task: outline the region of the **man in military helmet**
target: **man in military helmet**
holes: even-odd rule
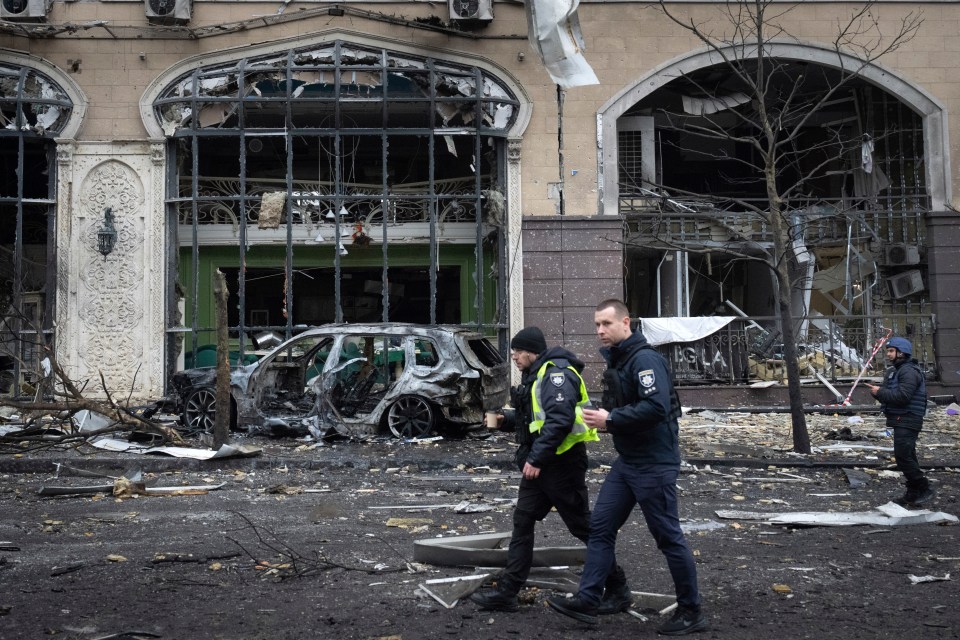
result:
[[[887,342],[886,357],[890,365],[886,370],[882,386],[867,384],[873,397],[880,401],[886,420],[887,427],[893,429],[894,439],[894,454],[897,466],[905,477],[906,493],[893,501],[904,506],[920,506],[930,501],[935,493],[920,467],[916,451],[916,445],[926,411],[927,403],[925,376],[916,359],[912,357],[913,350],[911,342],[902,337],[894,337]]]

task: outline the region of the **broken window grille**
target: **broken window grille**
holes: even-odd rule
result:
[[[56,168],[54,140],[69,120],[73,105],[65,92],[47,76],[29,67],[0,63],[0,393],[21,397],[36,397],[42,377],[40,362],[44,346],[52,344],[56,266],[54,262],[55,182],[53,175]]]
[[[171,178],[167,202],[180,251],[171,257],[171,269],[185,298],[181,319],[176,297],[169,299],[171,336],[189,332],[191,353],[212,340],[213,318],[209,291],[212,268],[223,267],[231,279],[231,332],[242,355],[250,334],[268,329],[291,335],[302,327],[326,322],[385,321],[468,324],[487,332],[504,331],[506,297],[504,220],[505,138],[516,118],[519,103],[501,81],[477,67],[338,41],[198,68],[169,84],[154,103],[154,114],[169,139]],[[168,369],[172,371],[181,345],[171,337]]]
[[[817,112],[797,111],[807,118],[777,177],[782,189],[800,183],[784,203],[797,267],[798,289],[811,292],[797,297],[795,315],[895,316],[913,313],[925,303],[925,216],[931,206],[927,186],[922,117],[894,95],[857,77],[841,85],[839,71],[821,67],[812,75],[808,66],[780,60],[777,74],[771,75],[771,96],[792,94],[796,104],[815,104],[831,90],[831,97]],[[722,72],[722,67],[709,67],[678,78],[640,101],[617,120],[619,207],[625,218],[626,262],[638,267],[627,271],[627,293],[639,304],[676,295],[691,302],[691,315],[709,314],[722,307],[726,296],[755,315],[773,314],[770,279],[764,271],[745,273],[736,256],[761,256],[773,247],[764,180],[751,147],[736,140],[753,135],[749,122],[756,117],[756,105],[747,99],[735,75]],[[679,248],[695,252],[683,279],[658,277],[665,256]],[[699,137],[695,132],[710,129],[726,131],[730,136]]]

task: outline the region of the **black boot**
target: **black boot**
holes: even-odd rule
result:
[[[498,589],[487,589],[487,590],[475,592],[469,596],[470,600],[479,605],[481,609],[508,612],[514,612],[519,610],[517,594]]]
[[[910,502],[911,506],[922,506],[931,500],[935,495],[935,490],[931,487],[928,479],[925,477],[917,481],[917,487],[915,491],[915,494]]]
[[[679,606],[675,611],[671,619],[666,623],[656,630],[658,634],[671,636],[684,635],[705,630],[709,627],[707,620],[700,610],[699,607],[695,608]]]
[[[609,615],[627,611],[630,607],[632,603],[632,594],[628,585],[624,584],[618,587],[607,587],[604,592],[602,599],[597,609],[598,615]]]
[[[901,497],[893,499],[893,502],[901,506],[907,506],[913,503],[918,495],[917,489],[908,481],[906,485],[906,491]]]
[[[558,612],[584,623],[594,625],[598,623],[598,605],[583,601],[579,595],[572,598],[560,597],[552,597],[547,599],[548,605]]]

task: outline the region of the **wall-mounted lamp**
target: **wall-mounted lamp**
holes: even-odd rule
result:
[[[103,224],[97,234],[97,245],[98,251],[105,257],[111,253],[114,248],[117,237],[117,233],[113,222],[114,216],[110,207],[104,209],[104,219]]]

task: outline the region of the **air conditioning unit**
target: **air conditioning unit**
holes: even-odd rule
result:
[[[493,20],[493,4],[492,0],[448,0],[450,19],[454,21],[463,22],[488,22]]]
[[[145,12],[146,16],[151,23],[162,24],[180,24],[188,22],[191,18],[192,4],[192,0],[144,0],[145,4]]]
[[[890,295],[894,298],[901,298],[923,291],[925,287],[920,270],[910,270],[888,278],[888,287]]]
[[[920,263],[920,258],[919,249],[916,245],[906,244],[887,244],[883,246],[883,260],[885,265],[894,266],[915,265]]]
[[[0,18],[7,20],[20,21],[24,20],[33,21],[40,21],[46,18],[48,7],[48,0],[3,0],[0,3]]]

